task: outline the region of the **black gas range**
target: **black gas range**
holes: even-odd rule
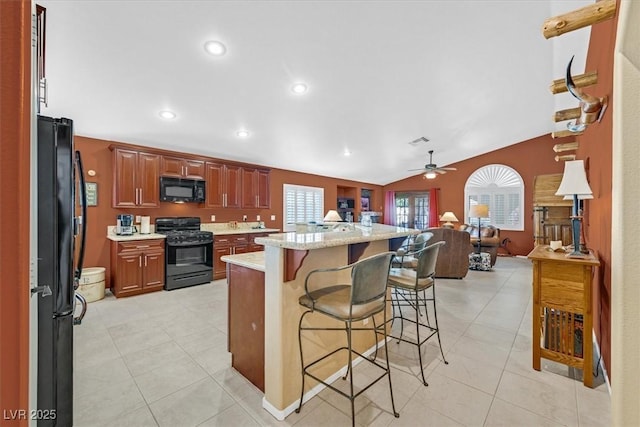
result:
[[[200,230],[200,217],[165,217],[155,219],[155,232],[166,235],[165,262],[165,290],[171,290],[211,282],[213,278],[213,244],[214,238],[212,232]]]

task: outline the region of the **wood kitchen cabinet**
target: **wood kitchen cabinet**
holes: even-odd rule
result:
[[[239,208],[241,205],[241,182],[242,176],[241,174],[242,168],[238,166],[212,162],[206,162],[205,169],[207,191],[205,206],[209,208],[218,208],[222,207]]]
[[[173,156],[169,156],[163,155],[161,161],[160,175],[179,178],[183,178],[205,180],[205,162],[200,160],[186,159]]]
[[[159,188],[160,156],[156,154],[120,148],[113,149],[114,156],[112,205],[116,208],[152,208],[159,207]]]
[[[257,237],[263,237],[268,235],[268,233],[245,233],[243,234],[236,234],[216,235],[214,238],[214,280],[225,278],[227,273],[227,263],[220,260],[221,256],[260,251],[264,249],[262,245],[255,244],[254,239]]]
[[[533,369],[541,371],[541,357],[583,370],[583,384],[591,388],[593,384],[592,365],[593,359],[592,328],[593,324],[592,307],[592,279],[595,269],[599,264],[599,260],[591,252],[583,258],[567,258],[565,253],[551,251],[548,245],[538,244],[528,256],[533,263],[533,306],[532,361]]]
[[[266,209],[270,208],[270,171],[266,169],[243,167],[242,172],[242,208],[257,208]]]
[[[116,297],[128,296],[161,290],[165,282],[165,256],[163,239],[146,240],[111,241],[111,290]]]

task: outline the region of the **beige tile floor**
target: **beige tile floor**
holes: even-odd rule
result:
[[[83,324],[75,328],[74,426],[255,426],[259,425],[350,426],[350,407],[348,401],[327,389],[304,405],[300,414],[293,414],[281,423],[261,408],[262,393],[230,367],[230,357],[226,350],[226,281],[216,281],[209,284],[178,290],[117,299],[108,293],[104,300],[91,303]],[[428,387],[421,383],[415,347],[393,342],[389,345],[395,403],[400,415],[397,419],[392,416],[387,382],[382,380],[356,400],[356,421],[359,425],[390,426],[605,426],[610,424],[610,398],[600,370],[593,390],[581,384],[581,372],[544,360],[541,373],[531,369],[531,263],[525,259],[500,257],[492,272],[470,271],[464,280],[437,279],[438,312],[444,350],[449,365],[443,364],[435,339],[423,348]],[[375,373],[362,363],[356,370],[356,383],[360,383]]]

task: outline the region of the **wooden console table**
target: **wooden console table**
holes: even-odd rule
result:
[[[533,355],[533,368],[539,371],[541,367],[541,357],[583,370],[583,382],[585,386],[592,387],[593,377],[591,372],[593,359],[592,328],[592,283],[593,271],[600,263],[593,253],[589,253],[584,259],[567,258],[565,254],[551,251],[548,245],[537,245],[527,257],[533,261],[533,336],[532,341]]]

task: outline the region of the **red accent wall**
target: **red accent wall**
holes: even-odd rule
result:
[[[524,180],[525,192],[525,227],[524,231],[513,231],[501,230],[500,237],[510,239],[508,246],[509,251],[515,255],[527,255],[533,248],[533,181],[535,176],[545,174],[562,173],[564,162],[556,162],[553,146],[560,141],[552,139],[550,135],[546,135],[516,144],[460,162],[449,165],[457,168],[457,171],[451,171],[432,180],[425,179],[422,174],[415,176],[384,186],[384,191],[395,191],[428,190],[432,188],[440,188],[439,215],[447,211],[452,211],[461,222],[455,225],[463,224],[464,220],[464,187],[471,174],[481,167],[491,164],[502,164],[510,167],[517,171]]]
[[[600,348],[609,379],[615,367],[611,366],[611,237],[612,211],[612,143],[614,110],[612,101],[613,87],[613,68],[614,52],[618,15],[617,11],[615,18],[592,26],[589,48],[585,71],[598,71],[598,84],[582,89],[588,94],[600,97],[609,96],[609,103],[601,122],[590,125],[583,134],[577,138],[580,144],[577,153],[577,159],[584,159],[587,176],[595,199],[586,201],[583,224],[587,246],[595,251],[600,259],[601,264],[594,279],[593,290],[593,304],[594,329]],[[618,11],[620,6],[618,0],[617,5]]]
[[[30,166],[29,158],[30,142],[30,43],[31,34],[30,2],[22,0],[18,1],[0,1],[0,50],[2,57],[0,64],[0,196],[1,203],[0,220],[0,409],[3,415],[1,425],[28,426],[27,417],[11,419],[11,411],[26,410],[28,415],[29,403],[29,304],[30,300],[29,270]]]
[[[369,210],[383,211],[382,186],[279,169],[271,169],[270,179],[271,209],[235,209],[227,208],[211,209],[192,204],[178,204],[161,202],[161,207],[157,208],[118,209],[112,208],[113,173],[112,152],[108,147],[115,142],[77,136],[75,140],[76,148],[81,151],[86,181],[98,183],[98,207],[88,207],[87,230],[88,242],[85,254],[85,266],[101,266],[106,268],[107,286],[109,286],[110,268],[110,242],[106,237],[107,227],[115,224],[117,214],[122,213],[150,216],[152,224],[157,217],[172,216],[198,216],[204,224],[211,222],[211,215],[215,215],[217,224],[232,221],[241,222],[243,215],[247,215],[250,222],[255,222],[258,214],[267,228],[283,229],[283,183],[325,188],[324,197],[325,210],[337,209],[337,197],[353,197],[356,201],[356,218],[359,211],[359,199],[362,189],[372,190],[373,194]],[[97,174],[93,177],[86,176],[88,170],[95,170]],[[277,216],[274,221],[270,220],[271,215]],[[119,141],[117,145],[126,145]]]

